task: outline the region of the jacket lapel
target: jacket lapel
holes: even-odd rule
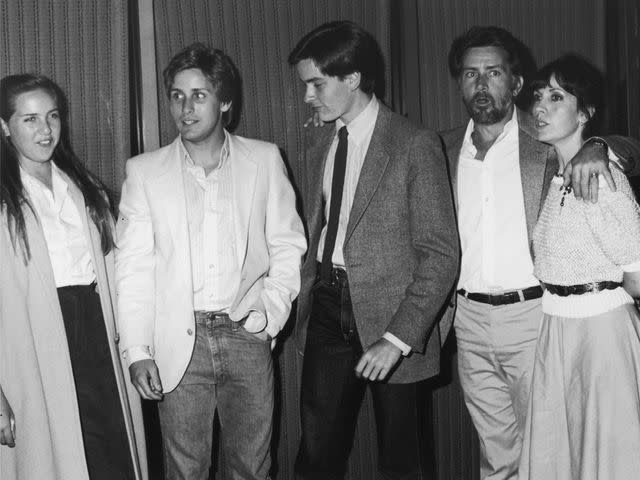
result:
[[[466,131],[466,127],[462,127],[457,129],[448,135],[444,140],[447,159],[451,184],[455,207],[457,213],[458,207],[457,176],[460,152]]]
[[[148,179],[147,184],[150,191],[149,198],[155,202],[159,203],[157,211],[163,211],[176,248],[185,249],[186,253],[190,251],[188,237],[188,218],[186,208],[186,201],[183,177],[183,160],[180,145],[180,136],[171,145],[163,157],[159,158],[155,176]]]
[[[380,108],[371,139],[360,174],[356,189],[345,236],[345,245],[347,244],[354,230],[372,199],[378,187],[387,167],[389,160],[389,155],[384,146],[388,144],[387,137],[389,128],[389,111],[384,105],[380,104]]]
[[[536,140],[530,116],[518,109],[519,137],[519,155],[520,171],[526,218],[528,237],[531,242],[533,232],[544,198],[543,192],[548,191],[548,183],[554,172],[553,162],[548,162],[551,147]]]
[[[234,135],[229,134],[229,158],[231,170],[235,219],[234,224],[236,240],[236,249],[238,264],[242,269],[246,254],[248,243],[248,233],[251,220],[251,214],[257,176],[257,166],[246,146],[240,143]]]
[[[31,262],[34,266],[40,278],[43,295],[47,300],[51,312],[60,311],[59,300],[56,295],[55,280],[48,249],[42,228],[37,218],[27,206],[23,210],[25,217],[25,225],[29,241],[29,245],[31,254]]]

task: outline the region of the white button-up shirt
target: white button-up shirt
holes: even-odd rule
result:
[[[77,206],[68,193],[68,185],[62,173],[52,161],[52,191],[40,181],[21,169],[21,178],[30,201],[38,217],[46,242],[57,288],[65,286],[91,284],[96,278],[92,264],[88,241],[81,216],[85,212],[79,212]]]
[[[217,167],[206,175],[203,167],[196,165],[181,143],[180,149],[183,160],[183,177],[186,201],[191,255],[191,265],[194,294],[194,310],[228,312],[236,296],[240,283],[241,274],[237,259],[234,220],[234,207],[228,138],[226,138]]]
[[[345,267],[343,248],[349,218],[360,174],[373,132],[379,109],[378,99],[374,95],[369,103],[361,113],[347,125],[348,135],[348,143],[344,185],[336,241],[332,258],[333,265],[341,268]],[[336,132],[327,156],[323,178],[323,193],[325,201],[325,218],[328,220],[331,200],[331,192],[335,155],[338,143],[337,131],[345,125],[339,118],[335,124]],[[327,227],[326,223],[322,230],[317,253],[318,262],[322,261]]]
[[[540,284],[533,273],[533,264],[530,253],[519,160],[519,143],[517,114],[514,108],[513,115],[482,161],[475,159],[477,151],[471,138],[475,123],[470,119],[461,149],[457,174],[458,220],[462,251],[461,271],[458,287],[470,292],[499,292],[525,288]]]

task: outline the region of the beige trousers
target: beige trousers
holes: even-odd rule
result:
[[[503,306],[494,306],[469,300],[458,294],[456,315],[454,324],[456,333],[458,350],[458,370],[466,404],[479,435],[481,452],[481,480],[517,480],[519,462],[526,419],[536,342],[542,318],[541,298]]]

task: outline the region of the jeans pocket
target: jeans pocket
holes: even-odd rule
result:
[[[260,332],[256,333],[249,332],[243,327],[241,327],[240,330],[245,338],[248,338],[254,341],[261,343],[271,343],[272,337],[264,330]]]

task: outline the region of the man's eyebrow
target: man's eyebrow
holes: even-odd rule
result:
[[[32,112],[34,113],[26,113],[18,115],[18,117],[25,117],[32,116],[36,116],[39,114],[36,112]],[[46,114],[49,114],[53,112],[59,111],[59,108],[57,107],[46,112]]]
[[[210,92],[211,90],[207,87],[201,87],[197,88],[193,88],[187,91],[195,92],[200,91],[205,91]],[[179,92],[183,92],[183,90],[179,88],[175,87],[173,87],[168,91],[172,92],[176,91]]]
[[[499,64],[489,65],[484,68],[486,70],[494,69],[499,68],[505,70],[505,68],[504,64],[500,63]],[[463,64],[462,70],[478,70],[482,67],[474,66],[464,66]]]

